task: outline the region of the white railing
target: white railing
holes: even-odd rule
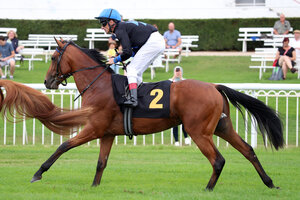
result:
[[[299,120],[299,108],[300,86],[299,84],[267,84],[245,83],[237,84],[223,83],[229,87],[238,90],[261,100],[281,114],[284,125],[284,136],[286,146],[298,146],[299,142],[298,132]],[[4,118],[0,123],[0,143],[5,145],[28,144],[37,144],[48,145],[61,144],[66,138],[55,134],[51,132],[35,119],[27,120],[23,118],[22,123],[10,123]],[[44,94],[48,95],[52,102],[63,108],[69,107],[71,109],[80,107],[81,101],[80,97],[75,103],[73,100],[78,94],[78,92],[75,84],[69,84],[65,87],[62,87],[58,90],[47,90],[43,84],[25,84],[37,90],[41,90]],[[263,145],[262,138],[257,136],[256,124],[252,123],[245,110],[245,123],[237,109],[231,107],[231,118],[236,131],[237,131],[247,143],[250,139],[252,146]],[[126,136],[117,136],[115,140],[115,144],[122,144],[126,145],[130,144],[135,145],[146,145],[165,144],[169,145],[174,143],[173,138],[172,129],[169,129],[158,134],[146,135],[136,137],[134,136],[133,140],[128,140]],[[218,146],[223,145],[229,146],[227,142],[223,142],[217,137],[213,138]],[[181,126],[179,130],[180,145],[183,145],[183,136]],[[95,143],[99,146],[99,140],[88,142],[88,145]],[[18,120],[12,117],[11,121],[15,122]],[[1,142],[1,138],[3,138],[3,142]]]

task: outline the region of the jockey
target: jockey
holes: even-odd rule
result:
[[[154,26],[147,24],[142,22],[132,21],[121,22],[121,16],[117,10],[109,8],[110,9],[104,9],[96,19],[99,19],[100,24],[102,25],[102,29],[107,33],[112,33],[112,37],[117,38],[122,46],[123,52],[115,58],[110,58],[107,64],[113,64],[119,62],[124,61],[133,56],[131,63],[127,67],[127,76],[129,85],[130,95],[130,99],[124,102],[125,105],[131,107],[136,107],[138,104],[137,92],[137,88],[142,82],[142,77],[143,73],[155,59],[157,57],[162,54],[165,48],[165,42],[163,37]]]

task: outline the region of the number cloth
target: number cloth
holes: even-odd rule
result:
[[[138,105],[133,111],[133,118],[169,118],[170,112],[170,89],[171,81],[167,80],[167,81],[156,82],[152,83],[144,83],[138,87]],[[126,76],[116,74],[112,74],[112,82],[114,98],[116,102],[119,106],[122,113],[124,113],[124,107],[123,103],[126,101],[125,94],[125,87],[129,84]]]

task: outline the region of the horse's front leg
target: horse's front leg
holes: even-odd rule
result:
[[[92,186],[98,186],[100,183],[103,173],[104,170],[107,164],[108,159],[114,139],[115,136],[113,135],[105,135],[104,137],[100,139],[100,152],[97,165],[96,172]]]
[[[41,165],[40,169],[35,173],[31,181],[31,183],[35,182],[42,179],[42,174],[47,171],[62,154],[75,147],[85,143],[92,140],[96,138],[95,134],[91,134],[96,132],[92,130],[94,129],[91,127],[86,126],[79,134],[72,138],[68,140],[59,146],[55,153],[51,155],[49,159]]]

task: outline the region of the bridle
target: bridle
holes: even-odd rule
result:
[[[57,63],[56,71],[55,80],[59,82],[60,80],[64,80],[59,83],[65,86],[67,85],[67,78],[69,78],[74,73],[70,72],[72,73],[63,74],[60,66],[61,59],[63,54],[70,43],[69,41],[63,48],[62,50],[59,50],[59,47],[56,48],[56,50],[59,54],[58,60]],[[65,83],[62,82],[65,81]]]
[[[70,41],[60,50],[58,46],[58,48],[56,48],[56,50],[59,54],[59,58],[58,56],[56,71],[55,80],[64,86],[68,85],[67,84],[67,79],[74,74],[81,71],[89,70],[94,69],[100,67],[104,67],[101,65],[97,65],[95,66],[82,68],[78,70],[64,74],[62,72],[60,64],[62,57],[68,46],[71,42]],[[93,83],[111,66],[107,65],[106,66],[91,83],[73,100],[76,101]],[[65,83],[62,82],[65,81]]]

